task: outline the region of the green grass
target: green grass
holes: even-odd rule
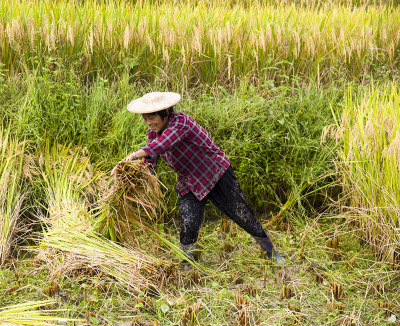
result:
[[[16,302],[35,301],[51,297],[57,302],[52,308],[66,309],[62,317],[81,318],[88,322],[112,325],[134,319],[143,323],[157,320],[160,325],[174,325],[194,317],[196,324],[224,325],[247,322],[251,325],[339,324],[352,320],[355,325],[384,324],[400,314],[397,296],[398,274],[391,264],[376,259],[368,246],[357,238],[359,231],[343,216],[335,217],[336,211],[319,215],[317,209],[326,208],[330,195],[337,195],[338,188],[331,190],[336,179],[333,165],[335,141],[321,145],[320,140],[324,127],[332,123],[342,111],[345,91],[335,88],[274,88],[267,97],[248,86],[230,95],[222,86],[205,94],[187,92],[179,105],[205,127],[228,155],[253,206],[259,205],[259,218],[265,224],[272,209],[273,225],[267,227],[279,251],[290,261],[284,268],[265,263],[251,237],[234,226],[228,236],[209,217],[221,216],[208,207],[206,214],[206,224],[201,231],[199,243],[203,247],[199,273],[181,273],[177,268],[181,258],[166,242],[143,231],[137,232],[139,249],[165,263],[164,269],[157,276],[164,276],[157,295],[142,288],[129,286],[129,272],[118,267],[124,257],[137,254],[104,239],[94,239],[81,229],[79,236],[48,228],[44,234],[44,246],[54,248],[43,265],[39,259],[29,261],[21,256],[0,271],[1,306]],[[115,82],[98,81],[88,88],[71,74],[68,83],[61,83],[49,77],[38,76],[26,81],[7,79],[7,87],[2,90],[4,121],[20,128],[13,128],[15,136],[29,140],[29,152],[35,156],[42,173],[33,175],[34,180],[26,184],[42,205],[43,212],[49,219],[53,213],[66,225],[76,202],[85,221],[91,217],[89,208],[97,199],[90,189],[92,180],[85,172],[94,172],[88,155],[106,171],[136,146],[145,142],[145,125],[139,116],[130,115],[124,107],[129,100],[150,89],[137,87],[130,90],[126,79]],[[170,189],[165,195],[168,209],[166,215],[168,223],[155,225],[162,237],[174,245],[179,246],[175,196],[172,192],[175,175],[163,165],[159,171],[160,177]],[[333,299],[332,285],[344,288],[339,300]],[[332,249],[327,245],[333,236],[339,236],[339,249]],[[281,298],[284,285],[294,292],[293,298]],[[83,130],[90,130],[91,126],[97,126],[91,135],[76,137]],[[323,266],[325,272],[308,268],[314,262]],[[86,147],[59,146],[56,140]],[[316,283],[316,272],[323,277],[322,283]],[[71,96],[77,103],[68,111]],[[118,249],[121,258],[110,257]],[[354,268],[349,266],[351,259],[356,256]],[[95,256],[101,248],[105,256]],[[36,207],[26,206],[31,213]]]
[[[333,178],[320,179],[328,174],[332,166],[332,152],[330,146],[320,145],[320,136],[324,127],[334,121],[329,107],[329,103],[341,105],[344,91],[333,86],[322,88],[312,87],[306,88],[273,87],[264,95],[250,86],[242,85],[241,89],[231,94],[222,87],[199,93],[196,89],[182,94],[182,100],[175,109],[187,113],[208,131],[214,140],[228,156],[237,175],[241,181],[246,194],[257,210],[277,211],[290,198],[294,206],[304,211],[324,205],[321,187],[331,182]],[[129,153],[145,145],[147,127],[140,116],[131,114],[125,109],[128,102],[151,90],[161,90],[155,85],[148,87],[132,86],[127,77],[113,82],[99,78],[90,85],[85,84],[74,74],[64,76],[60,81],[53,73],[46,76],[27,75],[25,80],[17,76],[5,78],[5,86],[0,95],[3,105],[0,117],[13,126],[13,131],[19,139],[28,139],[35,153],[49,141],[75,145],[87,148],[93,162],[103,164],[103,169],[111,171],[112,167]],[[177,204],[173,192],[175,176],[165,164],[160,164],[159,173],[162,182],[168,186],[167,205],[170,209]],[[301,197],[306,193],[313,193],[308,197]]]

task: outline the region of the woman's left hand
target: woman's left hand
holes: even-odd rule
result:
[[[127,162],[133,161],[138,159],[135,154],[135,152],[131,154],[126,157],[125,160]]]
[[[137,158],[135,154],[135,152],[129,155],[124,159],[118,162],[112,170],[110,174],[110,176],[113,176],[115,173],[116,169],[118,165],[119,164],[123,162],[128,162],[136,160]]]

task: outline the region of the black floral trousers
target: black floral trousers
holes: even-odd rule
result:
[[[180,243],[185,246],[196,242],[203,217],[204,209],[207,202],[210,199],[214,205],[248,233],[255,237],[262,238],[269,238],[267,233],[263,229],[261,224],[257,219],[248,204],[238,181],[231,166],[229,166],[227,170],[206,197],[202,200],[198,200],[191,191],[179,198],[181,218],[181,222]],[[273,246],[270,240],[266,242],[271,243],[271,251]]]

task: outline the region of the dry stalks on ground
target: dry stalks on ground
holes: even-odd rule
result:
[[[102,273],[103,277],[108,277],[115,281],[128,291],[138,293],[149,291],[155,294],[159,294],[159,284],[163,277],[163,266],[167,265],[164,261],[157,259],[149,254],[127,246],[121,246],[93,232],[89,232],[86,234],[72,230],[62,230],[58,233],[46,234],[42,240],[39,253],[37,258],[45,263],[50,272],[50,277],[53,278],[63,275],[74,275],[92,270],[97,274]]]

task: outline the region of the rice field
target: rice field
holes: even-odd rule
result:
[[[399,179],[400,167],[400,95],[396,84],[383,86],[374,85],[360,98],[355,98],[351,96],[347,99],[342,118],[341,130],[344,143],[341,155],[341,161],[343,170],[343,180],[348,196],[348,203],[353,213],[359,217],[359,224],[365,239],[375,250],[378,256],[384,256],[385,260],[389,261],[395,264],[399,263],[400,253],[400,242],[398,228],[400,189]]]
[[[396,325],[400,317],[399,284],[400,245],[399,230],[400,166],[400,95],[398,87],[400,48],[400,9],[398,1],[363,0],[207,1],[76,1],[0,0],[0,299],[0,325],[185,325]],[[115,164],[146,142],[146,127],[140,116],[132,116],[125,110],[128,102],[148,92],[164,90],[181,92],[182,100],[175,109],[189,114],[206,129],[229,158],[249,202],[288,264],[281,266],[266,260],[250,236],[208,205],[198,241],[197,260],[190,271],[182,271],[180,262],[187,257],[179,248],[180,215],[174,190],[176,175],[161,161],[154,176],[139,162],[119,162],[115,178],[108,175]]]
[[[20,226],[20,218],[23,200],[24,200],[24,191],[22,187],[23,168],[22,164],[24,156],[24,144],[17,141],[11,136],[10,129],[0,129],[0,198],[0,266],[4,265],[10,254],[11,248],[15,243],[17,231]]]
[[[0,4],[0,41],[2,69],[15,72],[56,70],[65,66],[83,78],[92,78],[99,75],[108,78],[115,78],[127,72],[133,81],[153,82],[160,79],[168,87],[185,90],[191,87],[216,84],[231,88],[239,86],[244,79],[257,86],[291,85],[299,80],[312,80],[323,85],[340,79],[359,81],[369,79],[371,74],[380,78],[398,76],[400,49],[400,9],[392,3],[381,3],[357,6],[349,2],[327,2],[323,5],[312,1],[303,1],[302,5],[295,2],[268,2],[250,1],[246,2],[186,1],[177,6],[170,2],[110,2],[86,1],[78,5],[72,1],[11,1],[2,0]]]

